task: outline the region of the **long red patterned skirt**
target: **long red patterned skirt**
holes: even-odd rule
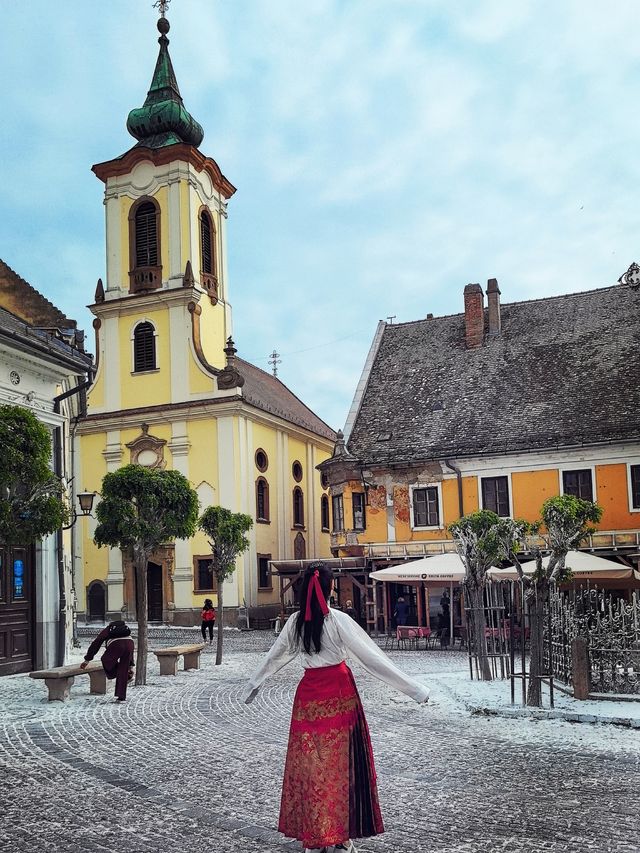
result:
[[[368,837],[382,833],[384,829],[379,805],[373,754],[368,727],[352,673],[345,662],[333,666],[307,669],[297,689],[294,702],[285,768],[278,829],[285,835],[302,841],[306,848],[320,848],[341,843],[350,838]]]

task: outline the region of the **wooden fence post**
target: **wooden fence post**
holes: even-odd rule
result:
[[[572,670],[573,692],[574,698],[584,700],[589,698],[590,686],[588,643],[585,637],[580,636],[573,639],[571,646],[572,660]]]

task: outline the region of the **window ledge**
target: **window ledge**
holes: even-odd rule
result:
[[[270,525],[271,523],[271,519],[257,518],[255,523],[259,524]]]
[[[330,532],[330,528],[326,527],[322,527],[321,530],[321,532],[328,533]],[[639,511],[640,513],[640,510],[638,510]]]
[[[441,525],[434,526],[415,526],[411,527],[411,531],[436,531],[445,530],[445,527]]]
[[[212,594],[217,595],[217,590],[215,589],[194,589],[193,592],[194,595],[205,594]]]
[[[268,586],[270,587],[258,587],[258,592],[272,592],[273,590],[273,586]]]
[[[291,527],[292,531],[301,531],[306,532],[306,528],[305,525],[301,524],[295,524]]]
[[[131,371],[130,375],[134,376],[145,375],[156,373],[160,373],[160,368],[153,368],[155,369],[151,369],[142,371]]]

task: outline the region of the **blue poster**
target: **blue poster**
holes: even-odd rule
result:
[[[16,559],[13,564],[14,582],[14,598],[22,598],[24,595],[24,565],[22,560]]]

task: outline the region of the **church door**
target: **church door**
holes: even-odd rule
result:
[[[162,566],[152,562],[148,562],[148,569],[147,579],[148,587],[148,618],[150,622],[163,622],[163,575]]]
[[[29,671],[33,668],[33,599],[35,592],[33,579],[34,567],[33,548],[0,548],[0,676]]]

